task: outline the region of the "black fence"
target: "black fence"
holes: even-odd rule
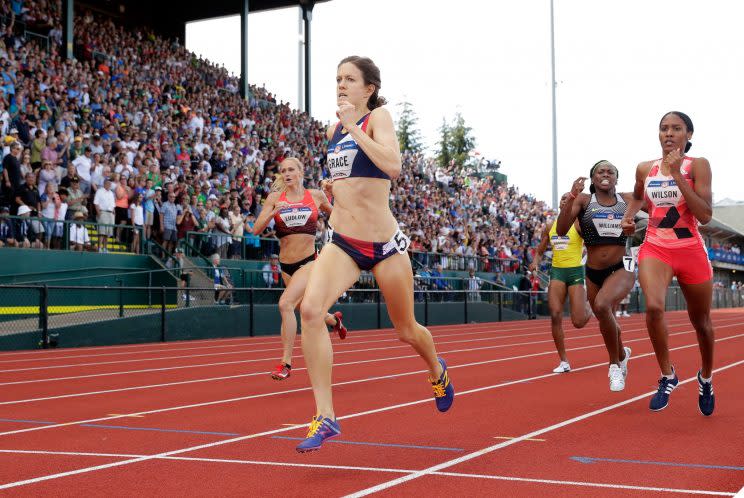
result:
[[[284,289],[248,287],[223,288],[203,287],[127,287],[122,285],[106,287],[28,285],[24,286],[0,286],[0,349],[22,349],[167,341],[201,338],[279,334],[280,318],[276,305]],[[547,293],[484,289],[457,289],[435,290],[419,288],[414,291],[416,319],[424,325],[439,325],[518,320],[548,316]],[[333,308],[343,310],[347,326],[352,329],[391,328],[383,297],[376,287],[347,290],[339,299]],[[726,289],[714,289],[713,308],[744,307],[743,292]],[[680,288],[671,287],[667,295],[666,310],[683,310],[687,307]],[[633,291],[627,310],[632,313],[644,312],[645,304],[642,292]]]

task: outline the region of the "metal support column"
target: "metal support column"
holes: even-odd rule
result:
[[[61,55],[63,60],[71,60],[74,58],[73,53],[73,36],[74,14],[73,8],[74,0],[62,0],[62,46]]]
[[[311,31],[312,11],[315,4],[315,0],[300,0],[304,24],[304,71],[305,75],[304,96],[305,112],[311,115],[311,81]]]
[[[249,95],[248,72],[248,26],[249,0],[242,0],[240,15],[241,38],[240,47],[241,73],[239,90],[242,98],[246,99]]]
[[[555,53],[554,30],[554,9],[553,0],[550,0],[550,34],[551,64],[551,85],[552,107],[552,157],[553,161],[552,168],[552,205],[553,209],[557,209],[559,200],[558,195],[558,182],[557,177],[558,173],[557,156],[556,105],[556,88],[557,84],[555,76]]]

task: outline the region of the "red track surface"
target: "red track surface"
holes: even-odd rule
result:
[[[435,410],[423,366],[411,348],[397,341],[391,331],[352,332],[346,341],[335,340],[334,397],[343,435],[314,454],[296,454],[294,438],[304,436],[304,424],[313,413],[312,394],[298,347],[291,379],[278,383],[267,376],[280,354],[279,337],[270,337],[12,353],[0,353],[0,493],[18,496],[111,496],[244,495],[335,496],[373,492],[391,496],[637,496],[695,494],[733,496],[744,483],[744,309],[714,311],[716,331],[715,415],[706,419],[697,410],[697,383],[680,384],[666,410],[655,414],[648,410],[648,399],[656,384],[658,369],[641,315],[622,320],[624,342],[633,349],[626,390],[617,394],[608,390],[606,355],[595,321],[581,331],[566,325],[571,374],[550,374],[557,362],[547,321],[478,324],[432,328],[438,350],[447,360],[458,395],[451,411],[442,415]],[[693,379],[700,363],[695,335],[684,313],[668,313],[671,353],[681,380]],[[618,460],[583,463],[571,457]]]

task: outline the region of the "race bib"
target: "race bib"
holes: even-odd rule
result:
[[[682,194],[675,181],[671,179],[664,179],[662,180],[651,180],[649,181],[646,189],[648,197],[656,207],[676,207],[682,198]]]
[[[331,176],[332,180],[343,178],[348,178],[351,174],[352,166],[358,151],[358,146],[351,136],[347,135],[345,138],[337,143],[333,150],[328,150],[327,163]]]
[[[635,270],[637,262],[637,258],[639,250],[640,250],[640,246],[630,248],[630,254],[623,257],[623,265],[626,271],[633,273]]]
[[[554,251],[563,251],[567,249],[570,241],[570,237],[566,236],[553,235],[551,238],[551,243]]]
[[[393,236],[388,243],[383,246],[383,255],[387,255],[390,251],[395,250],[401,254],[405,254],[410,244],[410,239],[399,229]]]
[[[299,207],[290,207],[282,209],[278,213],[285,225],[289,228],[304,226],[312,214],[312,209],[306,206]]]
[[[599,237],[619,237],[622,235],[621,220],[621,216],[611,212],[597,212],[592,215],[592,220]]]

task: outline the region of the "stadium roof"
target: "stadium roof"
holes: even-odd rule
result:
[[[212,0],[197,2],[187,2],[180,0],[161,0],[153,1],[131,0],[88,0],[79,2],[75,1],[76,7],[83,9],[89,8],[103,12],[115,17],[119,17],[128,24],[149,26],[155,29],[159,34],[171,38],[175,36],[184,44],[185,23],[203,19],[226,16],[239,15],[243,2],[239,0]],[[256,12],[296,6],[309,5],[326,2],[329,0],[248,0],[249,12]],[[294,29],[293,25],[287,29]]]

